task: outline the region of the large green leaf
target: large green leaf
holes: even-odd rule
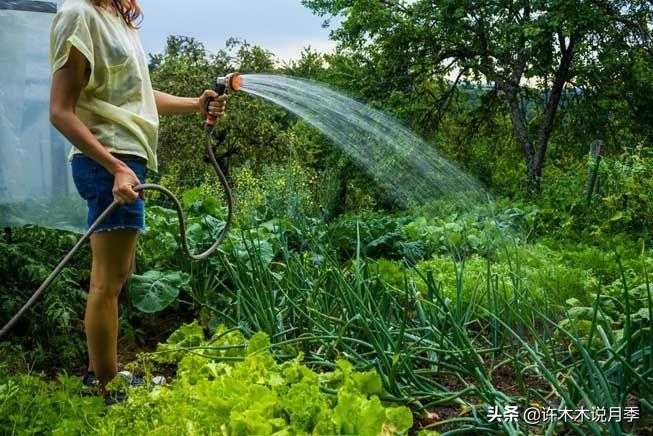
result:
[[[162,272],[153,270],[141,275],[136,275],[132,276],[131,288],[132,304],[137,308],[143,312],[152,313],[160,311],[167,307],[177,299],[180,289],[188,287],[190,278],[188,274],[177,271],[171,272]]]

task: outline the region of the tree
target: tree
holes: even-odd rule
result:
[[[645,23],[650,22],[650,3],[619,0],[465,0],[365,0],[303,0],[304,4],[321,16],[342,16],[340,27],[332,31],[332,37],[339,42],[340,48],[374,59],[377,65],[383,65],[385,70],[378,83],[386,88],[408,86],[412,83],[432,81],[436,77],[448,77],[453,89],[463,81],[491,85],[488,92],[497,92],[503,100],[512,124],[514,135],[522,149],[527,169],[527,188],[530,193],[538,192],[549,140],[553,131],[564,90],[577,74],[576,67],[588,67],[592,58],[614,40],[605,37],[606,33],[628,35],[641,30],[642,16]],[[539,104],[532,104],[534,98]]]
[[[150,56],[150,70],[154,88],[174,95],[199,96],[202,91],[210,87],[216,76],[235,71],[245,71],[254,73],[269,71],[274,68],[273,54],[259,47],[233,38],[227,41],[225,49],[210,54],[198,40],[182,36],[169,36],[164,53]],[[257,166],[280,159],[289,153],[284,148],[287,143],[288,127],[292,121],[286,112],[273,104],[244,94],[232,95],[227,113],[217,125],[214,133],[222,138],[222,147],[235,152],[230,161],[235,164],[250,160]],[[174,182],[169,184],[182,188],[195,185],[213,171],[204,163],[204,137],[202,133],[203,119],[198,116],[161,116],[158,151],[160,172]]]
[[[325,60],[323,55],[308,46],[303,49],[299,59],[291,61],[284,65],[284,73],[290,75],[319,81],[323,79],[325,74]]]

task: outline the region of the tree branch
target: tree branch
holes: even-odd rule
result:
[[[408,15],[412,15],[412,11],[408,9],[402,4],[396,1],[386,0],[379,0],[381,4],[391,8],[394,8]]]
[[[561,42],[562,56],[560,63],[555,73],[553,85],[551,91],[551,95],[541,122],[536,145],[536,152],[535,159],[536,171],[540,171],[543,164],[549,138],[552,132],[556,114],[558,110],[561,97],[564,86],[567,81],[574,54],[574,50],[577,38],[577,36],[573,35],[569,39],[569,44],[565,46],[564,41]]]

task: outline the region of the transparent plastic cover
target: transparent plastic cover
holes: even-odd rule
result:
[[[64,230],[81,231],[85,228],[86,209],[74,186],[67,157],[70,145],[49,123],[49,94],[51,77],[49,59],[49,36],[50,26],[57,9],[57,2],[17,0],[13,1],[0,1],[0,227],[13,227],[31,224]]]

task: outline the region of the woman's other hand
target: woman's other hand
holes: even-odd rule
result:
[[[131,203],[137,199],[139,195],[133,188],[141,183],[131,168],[125,165],[124,165],[114,173],[114,186],[112,191],[114,198],[114,200],[120,204],[127,204]]]
[[[211,90],[206,90],[202,95],[199,100],[200,110],[203,116],[207,117],[207,102],[210,98],[214,99],[209,103],[208,110],[208,114],[216,118],[221,118],[224,113],[226,109],[226,105],[228,100],[228,95],[223,95],[219,96],[215,91]]]

